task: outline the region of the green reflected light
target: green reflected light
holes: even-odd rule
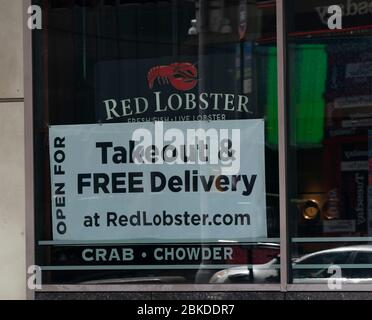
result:
[[[298,146],[307,147],[321,144],[324,136],[325,108],[324,92],[325,92],[327,73],[327,54],[325,45],[311,44],[303,44],[290,46],[289,59],[290,69],[289,73],[290,111],[290,144]],[[267,140],[270,145],[277,145],[278,143],[277,76],[276,48],[270,47],[267,53],[267,71],[266,75],[267,79],[267,97],[266,104],[268,118],[267,119]]]

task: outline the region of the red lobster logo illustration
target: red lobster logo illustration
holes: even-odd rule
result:
[[[155,80],[157,79],[159,84],[170,84],[176,89],[181,91],[185,91],[193,89],[196,85],[198,80],[197,78],[198,74],[197,68],[193,64],[189,63],[173,63],[166,66],[158,66],[151,68],[148,74],[147,78],[150,89],[152,89],[154,85]]]

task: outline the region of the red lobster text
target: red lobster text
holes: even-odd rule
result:
[[[157,79],[159,84],[170,84],[176,89],[181,91],[185,91],[193,89],[196,85],[198,80],[197,79],[198,73],[197,69],[193,64],[189,63],[173,63],[167,66],[158,66],[151,68],[148,74],[147,78],[150,89],[152,89],[154,85],[155,80]]]

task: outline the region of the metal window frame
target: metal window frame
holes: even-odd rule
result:
[[[202,284],[148,285],[65,285],[61,284],[55,285],[43,285],[41,290],[32,290],[27,287],[27,299],[35,299],[35,292],[191,292],[195,291],[210,292],[246,291],[267,292],[302,292],[329,291],[336,292],[359,291],[372,291],[372,284],[356,285],[348,284],[343,286],[341,290],[330,290],[325,284],[292,284],[288,282],[289,260],[288,248],[290,244],[288,230],[287,201],[287,114],[287,72],[286,49],[285,0],[277,0],[276,11],[277,29],[278,101],[279,155],[279,174],[280,210],[279,214],[280,224],[280,248],[281,252],[280,271],[281,279],[279,284],[226,284],[216,285]],[[26,220],[26,269],[35,263],[35,237],[34,184],[33,111],[33,90],[32,41],[32,32],[27,26],[28,15],[27,10],[31,4],[32,0],[23,0],[24,42],[24,104],[25,110],[24,114],[25,134],[25,154]]]
[[[276,30],[277,34],[277,70],[278,102],[278,141],[279,163],[279,200],[280,204],[279,208],[280,224],[280,275],[280,282],[281,291],[283,292],[287,291],[288,273],[288,236],[287,201],[287,161],[286,157],[287,153],[287,134],[286,111],[286,74],[285,70],[286,60],[286,44],[285,15],[284,0],[277,0],[276,9],[276,16],[277,26]]]
[[[33,128],[33,79],[32,50],[32,32],[28,27],[27,22],[29,17],[27,12],[29,7],[31,4],[31,0],[23,0],[23,54],[24,72],[24,108],[25,160],[25,222],[26,226],[25,231],[26,247],[26,264],[25,272],[28,272],[28,267],[35,264],[35,232],[34,197],[34,160],[33,137],[34,133]],[[26,295],[27,299],[34,299],[35,295],[35,291],[30,289],[26,279]]]

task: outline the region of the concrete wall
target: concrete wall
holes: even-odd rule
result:
[[[0,0],[0,41],[1,45],[0,52],[0,299],[22,299],[26,298],[25,229],[24,178],[24,126],[23,119],[24,115],[23,94],[23,37],[22,0]]]

